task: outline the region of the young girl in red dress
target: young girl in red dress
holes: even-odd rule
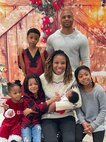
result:
[[[8,89],[9,93],[7,94],[11,97],[8,99],[7,100],[5,105],[8,105],[8,109],[4,111],[4,119],[0,128],[0,142],[21,142],[21,120],[23,112],[23,103],[21,90],[21,86],[20,81],[16,80],[16,81],[12,83],[8,83]]]

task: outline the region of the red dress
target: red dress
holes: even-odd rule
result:
[[[5,115],[5,111],[4,114],[5,119],[4,119],[0,128],[0,137],[8,139],[10,137],[8,136],[15,135],[21,136],[21,121],[23,113],[23,108],[24,110],[23,106],[23,102],[21,102],[15,103],[10,100],[12,99],[8,99],[6,102],[7,105],[8,103],[9,107],[9,108],[13,109],[15,113],[15,116],[11,118],[7,118]]]
[[[23,59],[25,65],[25,69],[26,75],[31,74],[37,74],[39,77],[44,71],[43,64],[41,56],[39,51],[38,49],[34,57],[33,58],[31,54],[30,53],[30,52],[28,48],[26,49],[24,49],[22,53]],[[48,55],[46,51],[44,53],[45,60],[46,59]],[[20,67],[20,62],[19,65]]]

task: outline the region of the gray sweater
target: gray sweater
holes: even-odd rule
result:
[[[73,69],[73,72],[78,66],[79,68],[80,62],[82,62],[82,64],[87,66],[90,67],[90,57],[89,52],[88,41],[85,35],[83,35],[80,31],[76,30],[74,30],[74,32],[68,35],[63,34],[62,35],[61,30],[57,30],[56,32],[49,36],[49,37],[47,41],[47,51],[50,55],[53,51],[58,50],[62,50],[68,55],[71,65]]]
[[[95,131],[99,131],[104,130],[104,122],[106,115],[106,94],[102,87],[98,84],[96,84],[92,91],[88,93],[86,93],[81,90],[82,103],[82,107],[81,108],[77,110],[77,114],[79,121],[79,123],[83,123],[85,121],[89,122],[92,126],[94,130]]]

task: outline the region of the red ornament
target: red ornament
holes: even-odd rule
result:
[[[61,0],[57,1],[53,1],[52,3],[52,7],[53,6],[55,11],[56,11],[60,10],[64,1],[65,0]]]
[[[7,67],[6,69],[5,67],[4,73],[7,73],[8,71]]]
[[[41,42],[42,41],[44,43],[46,43],[47,39],[46,38],[42,38]]]
[[[36,4],[37,6],[41,4],[42,4],[42,0],[29,0],[33,3],[31,4]]]
[[[42,23],[41,28],[42,31],[46,30],[47,26],[48,25],[43,24]]]
[[[51,33],[51,30],[52,29],[48,28],[45,30],[45,33],[48,37]]]
[[[48,16],[44,16],[42,22],[43,20],[43,24],[47,24],[50,23],[50,20]]]

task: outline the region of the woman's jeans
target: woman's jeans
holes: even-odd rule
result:
[[[41,126],[38,124],[34,126],[30,128],[31,127],[22,128],[21,130],[22,138],[22,142],[41,142]]]
[[[57,135],[59,131],[61,134],[61,142],[75,142],[75,118],[71,116],[68,116],[68,117],[53,119],[43,119],[41,123],[43,134],[46,142],[58,142],[58,140]]]

